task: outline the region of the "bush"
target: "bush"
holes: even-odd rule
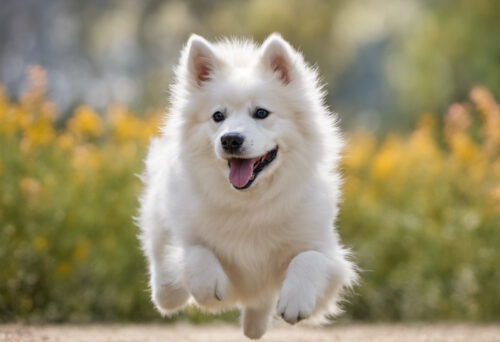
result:
[[[149,300],[145,263],[136,238],[138,230],[133,223],[141,183],[135,175],[140,172],[149,136],[156,133],[162,113],[153,109],[142,119],[119,105],[112,105],[101,116],[87,106],[78,107],[67,122],[55,122],[56,107],[45,98],[45,74],[39,67],[30,71],[31,87],[19,101],[10,101],[4,91],[0,91],[0,316],[0,321],[20,320],[34,322],[143,321],[160,319]],[[353,249],[359,264],[364,271],[361,284],[346,306],[347,318],[369,320],[419,320],[442,319],[471,320],[497,320],[500,316],[500,300],[496,294],[500,280],[500,109],[488,91],[478,87],[471,92],[472,103],[451,105],[441,130],[432,116],[424,116],[416,130],[408,136],[393,134],[381,141],[367,133],[354,134],[349,141],[344,160],[345,192],[339,223],[340,235]],[[205,322],[215,319],[190,308],[183,315],[193,322]],[[232,311],[216,317],[235,322],[238,313]]]
[[[339,224],[342,236],[355,250],[360,265],[364,270],[362,283],[348,308],[350,318],[369,320],[474,320],[497,321],[500,316],[500,298],[496,296],[500,280],[500,107],[485,88],[475,87],[470,94],[473,103],[453,104],[445,116],[442,127],[438,127],[436,119],[429,115],[423,116],[416,130],[408,136],[392,134],[379,143],[372,135],[359,134],[352,137],[344,160],[346,178],[343,204]]]

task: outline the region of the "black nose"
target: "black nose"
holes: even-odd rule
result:
[[[227,133],[222,136],[221,139],[221,143],[224,150],[228,152],[233,153],[238,152],[238,151],[241,147],[244,141],[244,136],[240,134],[235,132],[230,132],[232,133]]]

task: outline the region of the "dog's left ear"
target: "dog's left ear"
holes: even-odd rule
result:
[[[278,33],[273,33],[265,40],[260,49],[262,54],[261,60],[265,67],[270,68],[273,72],[277,74],[278,78],[286,85],[291,82],[292,78],[293,59],[295,52],[288,42],[286,42]]]

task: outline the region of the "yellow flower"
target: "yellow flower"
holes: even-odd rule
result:
[[[29,87],[27,91],[22,95],[21,102],[24,108],[28,108],[36,104],[43,99],[45,94],[47,81],[46,72],[40,65],[36,65],[28,68]]]
[[[44,101],[41,105],[41,117],[46,118],[44,119],[52,123],[55,118],[57,110],[57,109],[56,105],[52,102],[48,101]]]
[[[434,159],[438,153],[438,148],[432,135],[430,131],[418,129],[410,136],[408,143],[409,153],[410,153],[419,160],[426,159],[424,160]]]
[[[435,128],[436,124],[436,120],[435,116],[429,113],[424,113],[420,118],[417,124],[418,129],[420,130],[431,131]]]
[[[101,166],[102,160],[101,156],[98,149],[93,145],[87,144],[82,146],[78,146],[74,151],[72,163],[74,168],[80,171],[85,170],[97,170]]]
[[[84,261],[87,257],[90,244],[88,240],[86,239],[82,239],[77,242],[77,243],[73,252],[73,259],[78,262]]]
[[[57,137],[57,141],[56,142],[58,147],[62,149],[63,150],[71,150],[74,146],[75,143],[74,140],[73,136],[68,133],[62,133]]]
[[[375,149],[377,141],[373,135],[364,131],[363,133],[358,133],[351,137],[347,146],[344,153],[344,157],[343,162],[345,166],[349,169],[353,170],[357,170],[367,163],[367,162],[371,157]]]
[[[127,112],[127,109],[123,106],[119,104],[112,104],[108,109],[108,119],[111,124],[112,129],[114,138],[116,141],[121,142],[128,140],[137,138],[137,133],[140,128],[141,122]]]
[[[6,95],[7,93],[5,88],[3,84],[0,84],[0,103],[8,102],[7,101],[7,95]]]
[[[8,103],[6,94],[4,86],[0,83],[0,127],[5,124],[7,113],[7,111],[9,107],[9,103]]]
[[[499,158],[493,162],[492,167],[493,175],[497,178],[495,179],[500,180],[500,158]]]
[[[131,113],[123,106],[119,104],[114,104],[109,107],[107,116],[110,123],[114,139],[119,142],[123,142],[129,140],[133,140],[141,142],[147,142],[151,136],[158,133],[160,123],[163,116],[162,112],[157,110],[148,112],[145,119],[141,119],[135,116]]]
[[[445,136],[449,143],[451,142],[453,136],[457,134],[466,134],[470,126],[471,122],[470,115],[465,105],[459,103],[455,103],[450,106],[446,115],[444,119],[444,132]]]
[[[451,149],[453,157],[462,163],[466,163],[472,161],[478,153],[478,150],[476,146],[470,138],[470,137],[464,134],[455,134],[451,140]]]
[[[480,111],[487,115],[491,112],[496,110],[497,105],[495,100],[493,96],[489,90],[483,86],[475,86],[470,92],[469,96],[476,105]]]
[[[135,142],[131,141],[124,143],[120,148],[120,156],[122,156],[126,159],[132,160],[136,155],[137,153],[137,145]]]
[[[25,143],[29,145],[30,147],[40,145],[45,145],[51,143],[55,137],[55,133],[51,122],[48,117],[42,117],[37,120],[27,127],[25,130],[24,139],[25,137]]]
[[[470,97],[476,105],[482,115],[483,121],[483,133],[486,139],[486,150],[494,151],[500,148],[500,105],[495,100],[492,94],[485,87],[477,86],[470,91]]]
[[[13,126],[13,130],[25,130],[29,128],[33,123],[34,119],[32,114],[24,109],[20,107],[16,106],[12,106],[10,109],[10,113],[11,119]]]
[[[142,138],[143,142],[148,142],[152,135],[158,135],[160,130],[161,125],[165,115],[163,110],[151,110],[146,113],[144,125],[142,132]]]
[[[45,250],[48,244],[48,239],[42,236],[37,236],[33,241],[33,246],[35,249],[36,250],[40,252]]]
[[[494,208],[496,212],[500,213],[500,185],[499,185],[495,187],[490,191],[490,199]]]
[[[371,172],[373,177],[377,179],[384,179],[391,175],[394,171],[400,159],[400,147],[402,143],[399,138],[395,136],[390,136],[379,151],[375,156],[371,166]]]
[[[102,121],[96,112],[89,106],[85,105],[76,108],[73,118],[70,119],[68,125],[69,129],[75,136],[80,137],[86,136],[91,137],[97,137],[102,133],[103,129],[102,125]]]
[[[8,136],[11,136],[17,133],[19,130],[23,130],[30,126],[32,122],[32,115],[28,112],[19,106],[14,104],[4,103],[0,103],[0,134],[4,134]]]
[[[26,197],[30,199],[34,199],[37,198],[41,191],[41,186],[39,182],[36,179],[32,178],[22,178],[19,185],[22,194]]]
[[[71,265],[67,262],[64,261],[60,263],[59,264],[56,269],[57,274],[58,274],[61,276],[66,276],[70,274],[72,269]]]

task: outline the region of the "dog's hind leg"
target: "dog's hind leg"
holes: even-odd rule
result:
[[[170,315],[175,313],[182,309],[186,304],[190,296],[183,285],[183,267],[184,263],[183,256],[183,252],[181,248],[170,245],[168,240],[168,236],[165,231],[159,229],[152,230],[142,236],[143,247],[149,263],[150,277],[150,283],[152,300],[159,312],[163,315]]]
[[[252,339],[259,339],[266,331],[270,322],[271,312],[275,301],[269,299],[269,301],[258,306],[252,307],[246,307],[243,309],[242,320],[242,324],[245,336]]]

